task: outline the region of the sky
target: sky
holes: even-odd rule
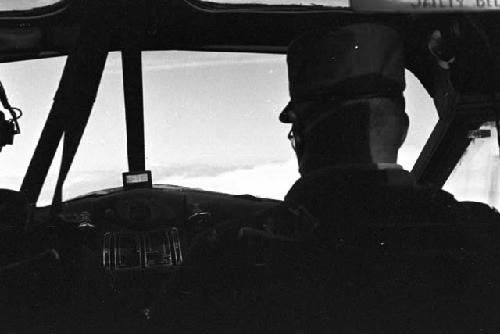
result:
[[[154,183],[165,183],[238,194],[246,194],[281,199],[298,177],[296,159],[286,137],[290,127],[277,121],[279,113],[288,101],[287,73],[285,55],[280,55],[164,51],[143,53],[143,64],[146,147],[146,167],[152,171]],[[125,127],[120,55],[112,52],[108,59],[94,108],[64,189],[66,199],[104,188],[121,186],[121,173],[127,171]],[[65,57],[49,59],[25,61],[0,65],[0,77],[6,89],[11,104],[21,108],[25,115],[20,121],[22,133],[15,138],[15,144],[4,148],[0,155],[0,187],[15,189],[19,188],[51,105],[65,61]],[[437,116],[432,101],[417,79],[407,72],[407,112],[410,117],[410,131],[397,161],[407,169],[411,169],[422,147],[437,121]],[[52,166],[38,204],[49,204],[53,192],[60,156],[59,152]],[[457,182],[462,185],[454,188],[455,193],[461,193],[464,182]],[[461,181],[461,173],[454,178]],[[469,170],[465,162],[462,167]],[[488,154],[495,149],[490,147]]]

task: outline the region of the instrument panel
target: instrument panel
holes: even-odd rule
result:
[[[262,199],[246,195],[238,196],[174,186],[158,186],[148,189],[136,189],[124,190],[120,188],[101,191],[65,202],[60,216],[64,223],[73,226],[87,236],[84,242],[89,249],[100,258],[101,267],[105,272],[117,275],[133,272],[150,273],[168,273],[179,268],[183,264],[185,255],[190,245],[191,240],[197,233],[223,222],[249,217],[254,213],[279,204],[276,200]],[[38,209],[36,219],[41,220],[47,216],[50,208]]]

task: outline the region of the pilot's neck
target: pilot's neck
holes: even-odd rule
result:
[[[353,172],[360,171],[374,171],[378,170],[382,171],[397,170],[403,170],[402,166],[396,163],[348,163],[344,164],[338,164],[320,167],[306,172],[301,172],[302,176],[318,173],[330,171],[349,171]]]
[[[397,164],[397,152],[396,154],[388,155],[387,154],[363,156],[363,159],[342,159],[336,160],[330,159],[326,159],[322,161],[310,161],[304,160],[299,163],[299,171],[303,176],[317,171],[330,170],[389,170],[402,169],[401,165]],[[357,156],[354,153],[353,156]]]

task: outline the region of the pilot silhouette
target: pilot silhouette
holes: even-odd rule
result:
[[[403,43],[398,31],[383,25],[367,23],[350,25],[334,31],[305,34],[291,43],[288,52],[289,84],[291,100],[280,115],[280,121],[293,124],[289,135],[297,156],[301,177],[289,191],[285,198],[286,206],[290,208],[303,208],[320,223],[318,227],[323,237],[331,227],[335,230],[339,225],[352,225],[383,224],[387,225],[426,224],[456,222],[498,222],[500,217],[496,211],[481,203],[461,203],[455,200],[451,194],[433,187],[417,185],[412,175],[397,164],[398,151],[405,139],[409,124],[403,93],[405,87]]]
[[[306,33],[292,42],[288,51],[289,85],[291,100],[280,115],[280,121],[292,124],[290,137],[297,156],[301,177],[290,189],[283,202],[271,209],[237,222],[228,222],[200,235],[186,263],[201,268],[195,285],[198,292],[190,295],[191,305],[204,305],[203,317],[184,312],[192,329],[226,330],[238,325],[238,331],[258,332],[423,333],[500,331],[498,315],[500,311],[500,267],[495,260],[499,254],[500,215],[486,205],[477,203],[460,203],[450,194],[438,188],[418,185],[410,173],[397,164],[398,151],[405,138],[409,123],[405,111],[404,48],[399,32],[382,24],[365,23],[346,26],[332,31]]]

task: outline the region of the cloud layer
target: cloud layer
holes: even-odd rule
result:
[[[262,197],[282,199],[287,191],[298,177],[297,168],[295,160],[281,162],[274,162],[253,166],[248,165],[238,166],[220,166],[199,164],[187,165],[159,166],[151,168],[153,176],[153,183],[160,184],[170,184],[234,194],[249,194]],[[92,171],[71,171],[64,186],[64,196],[65,200],[94,191],[109,188],[122,186],[122,176],[120,171],[100,170]],[[47,178],[37,205],[46,205],[50,204],[57,179],[57,175],[50,173]],[[0,182],[3,188],[19,189],[19,177],[4,176],[0,175]]]
[[[277,162],[260,165],[249,168],[242,168],[226,171],[219,174],[194,176],[184,175],[173,175],[162,179],[158,179],[158,183],[176,184],[179,185],[235,194],[249,194],[262,197],[282,199],[290,187],[299,176],[297,170],[297,165],[295,160],[291,160],[284,162]]]

